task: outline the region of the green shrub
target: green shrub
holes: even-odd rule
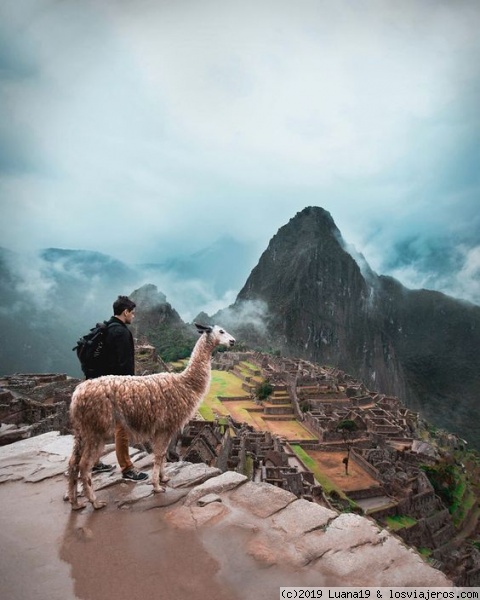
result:
[[[450,510],[452,507],[455,500],[455,493],[457,485],[457,482],[453,465],[447,464],[441,464],[435,467],[425,466],[422,467],[434,489],[435,492]]]
[[[256,389],[256,397],[260,400],[264,400],[268,398],[273,392],[273,387],[270,383],[269,381],[264,381],[264,382],[258,385]]]

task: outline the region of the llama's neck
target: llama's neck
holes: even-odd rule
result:
[[[187,367],[182,373],[181,377],[193,392],[201,394],[205,393],[210,382],[211,372],[211,354],[214,347],[206,334],[202,334],[194,348]]]

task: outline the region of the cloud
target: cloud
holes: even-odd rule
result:
[[[50,311],[56,287],[56,283],[54,279],[47,271],[44,261],[35,254],[28,254],[6,253],[2,252],[2,259],[7,271],[2,271],[8,283],[3,292],[8,298],[11,294],[15,299],[15,304],[3,305],[1,309],[3,315],[8,314],[12,316],[22,313],[33,306],[38,311]]]
[[[157,270],[153,272],[145,269],[140,276],[138,285],[152,283],[165,294],[166,300],[180,315],[185,322],[192,322],[201,311],[210,315],[233,303],[238,292],[237,290],[227,290],[220,293],[214,289],[214,281],[204,280],[193,278],[180,278],[178,274],[161,273]]]
[[[475,248],[469,249],[464,249],[465,255],[465,260],[461,270],[458,273],[456,285],[452,286],[451,294],[457,294],[460,289],[460,297],[475,299],[476,303],[480,305],[480,246],[476,246]]]
[[[129,262],[152,261],[195,252],[226,233],[254,244],[260,254],[277,230],[306,205],[320,205],[331,213],[347,242],[354,244],[376,271],[408,276],[408,269],[418,269],[418,279],[455,289],[455,272],[420,271],[430,263],[419,256],[407,263],[402,253],[412,236],[427,247],[444,238],[443,256],[464,257],[479,244],[478,221],[473,212],[480,188],[477,164],[480,124],[478,119],[480,10],[476,1],[436,2],[407,0],[401,3],[370,0],[359,6],[348,1],[265,1],[180,3],[145,0],[140,4],[115,0],[21,1],[0,6],[0,87],[0,196],[3,220],[0,229],[3,245],[23,251],[53,246],[97,250]],[[220,300],[195,283],[206,304]]]
[[[446,258],[446,265],[442,268],[429,267],[422,264],[423,256],[416,261],[413,260],[403,266],[399,266],[391,270],[391,275],[404,283],[408,287],[415,289],[425,288],[437,290],[457,298],[480,304],[480,246],[469,248],[459,245],[454,255],[455,261],[451,260],[452,251]],[[449,258],[455,265],[448,264]]]
[[[242,300],[214,314],[212,318],[216,323],[229,328],[231,333],[241,339],[247,340],[254,345],[257,339],[265,341],[268,332],[267,329],[269,318],[269,312],[267,303],[261,300]]]
[[[411,3],[403,4],[401,13],[392,5],[370,2],[361,12],[349,3],[321,3],[305,2],[297,8],[288,2],[262,3],[210,3],[180,11],[177,6],[164,5],[153,11],[111,10],[112,25],[132,50],[154,98],[160,99],[176,134],[207,151],[204,160],[221,158],[218,152],[225,152],[221,163],[230,170],[229,158],[253,167],[251,156],[273,166],[280,164],[292,175],[299,171],[312,177],[311,169],[316,167],[315,181],[330,181],[333,177],[371,174],[390,164],[406,151],[406,131],[412,130],[413,121],[429,116],[450,101],[454,92],[451,75],[455,65],[455,55],[450,52],[458,46],[458,36],[468,34],[468,26],[458,18],[454,19],[458,29],[450,27],[446,19],[424,4],[415,9]],[[256,176],[262,179],[272,174],[257,171]],[[436,20],[436,28],[429,25],[432,17]]]

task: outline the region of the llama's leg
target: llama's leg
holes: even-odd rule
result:
[[[91,472],[94,465],[98,460],[104,446],[104,442],[101,440],[93,440],[88,443],[86,443],[79,466],[81,480],[85,496],[95,509],[99,509],[105,507],[107,502],[98,500],[95,495],[92,484]]]
[[[164,473],[164,466],[166,454],[170,440],[170,436],[165,433],[157,434],[153,444],[154,464],[152,474],[152,484],[155,492],[165,492],[165,487],[160,485],[160,483],[166,483],[169,478]]]
[[[81,443],[78,434],[75,438],[71,457],[69,461],[68,476],[68,487],[65,499],[70,501],[73,510],[79,510],[85,507],[86,503],[78,501],[78,478],[79,464],[82,453]]]

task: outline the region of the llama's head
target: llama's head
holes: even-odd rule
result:
[[[235,339],[225,330],[217,325],[213,326],[206,326],[199,324],[195,323],[197,330],[200,334],[204,334],[210,337],[215,346],[219,345],[223,345],[228,347],[232,347],[235,343]]]

